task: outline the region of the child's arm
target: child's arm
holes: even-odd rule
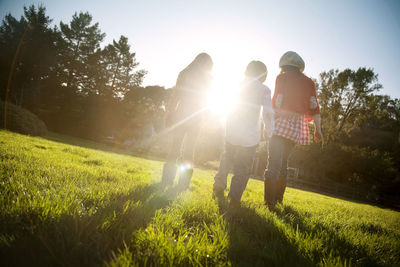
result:
[[[314,122],[315,129],[314,134],[314,139],[316,143],[323,141],[323,137],[321,127],[321,122],[320,109],[317,98],[315,83],[313,82],[312,81],[311,92],[310,91],[309,107],[310,115],[312,115]]]
[[[176,85],[175,87],[171,89],[172,91],[167,103],[166,107],[165,118],[165,126],[168,127],[172,126],[173,123],[175,123],[174,119],[177,106],[180,101],[180,94],[179,92],[183,86],[184,78],[181,72],[178,76],[177,80]]]
[[[175,110],[178,103],[177,91],[176,88],[173,88],[170,96],[166,106],[165,119],[165,126],[168,127],[172,126],[172,125],[174,122]]]
[[[323,137],[321,127],[321,118],[320,114],[315,114],[313,117],[315,128],[315,132],[314,134],[315,140],[317,143],[323,141]]]
[[[272,107],[271,94],[270,90],[267,88],[265,96],[265,98],[263,106],[263,113],[264,129],[264,133],[266,138],[267,138],[271,137],[273,132],[274,126],[274,112]]]

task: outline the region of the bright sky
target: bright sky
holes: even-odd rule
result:
[[[136,54],[141,67],[149,71],[143,85],[160,85],[171,88],[175,83],[177,75],[199,52],[206,52],[213,56],[215,75],[231,81],[241,81],[245,67],[252,59],[261,60],[267,65],[269,72],[266,84],[273,90],[275,78],[279,71],[278,64],[280,56],[286,51],[291,50],[298,52],[306,62],[305,74],[315,78],[322,71],[338,67],[341,71],[345,68],[371,67],[378,73],[380,82],[385,87],[380,92],[400,99],[400,86],[398,80],[400,73],[400,1],[394,0],[340,0],[330,1],[310,0],[306,1],[228,0],[224,1],[206,0],[201,1],[177,0],[143,0],[139,1],[117,0],[70,0],[66,1],[46,0],[0,0],[0,17],[3,18],[8,12],[17,17],[22,16],[23,6],[41,3],[47,8],[47,13],[58,26],[60,21],[69,22],[74,12],[87,11],[92,15],[95,22],[99,22],[101,30],[107,34],[105,44],[109,43],[121,35],[126,35]]]

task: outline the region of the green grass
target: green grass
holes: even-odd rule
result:
[[[39,138],[29,137],[0,130],[0,266],[32,265],[93,266],[99,265],[114,266],[282,266],[346,266],[389,266],[400,265],[400,213],[395,211],[339,199],[296,189],[288,188],[283,205],[279,205],[274,213],[263,206],[263,185],[260,181],[251,180],[244,194],[242,208],[231,208],[223,201],[217,202],[211,198],[211,194],[214,171],[196,169],[190,189],[182,192],[175,187],[163,189],[159,184],[161,174],[162,162],[155,161],[99,150],[85,148]]]

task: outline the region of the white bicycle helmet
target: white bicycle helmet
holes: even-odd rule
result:
[[[292,66],[296,67],[302,72],[304,71],[305,65],[304,61],[303,60],[296,52],[292,51],[287,51],[289,52],[284,53],[281,58],[279,62],[279,67],[281,68],[284,66]]]

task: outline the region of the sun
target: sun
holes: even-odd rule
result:
[[[258,59],[258,57],[249,52],[247,48],[247,44],[236,38],[220,40],[218,36],[215,36],[219,42],[213,41],[211,44],[210,49],[206,49],[210,54],[214,63],[212,72],[213,80],[213,84],[208,97],[208,106],[213,115],[217,117],[224,118],[231,109],[235,106],[240,87],[245,78],[244,74],[248,63],[255,59]],[[246,53],[242,53],[242,51],[246,51]]]
[[[230,109],[235,105],[240,82],[241,81],[237,78],[243,75],[234,74],[238,71],[232,67],[228,64],[220,65],[216,64],[213,73],[213,83],[208,98],[208,106],[212,113],[222,118],[226,116]]]

